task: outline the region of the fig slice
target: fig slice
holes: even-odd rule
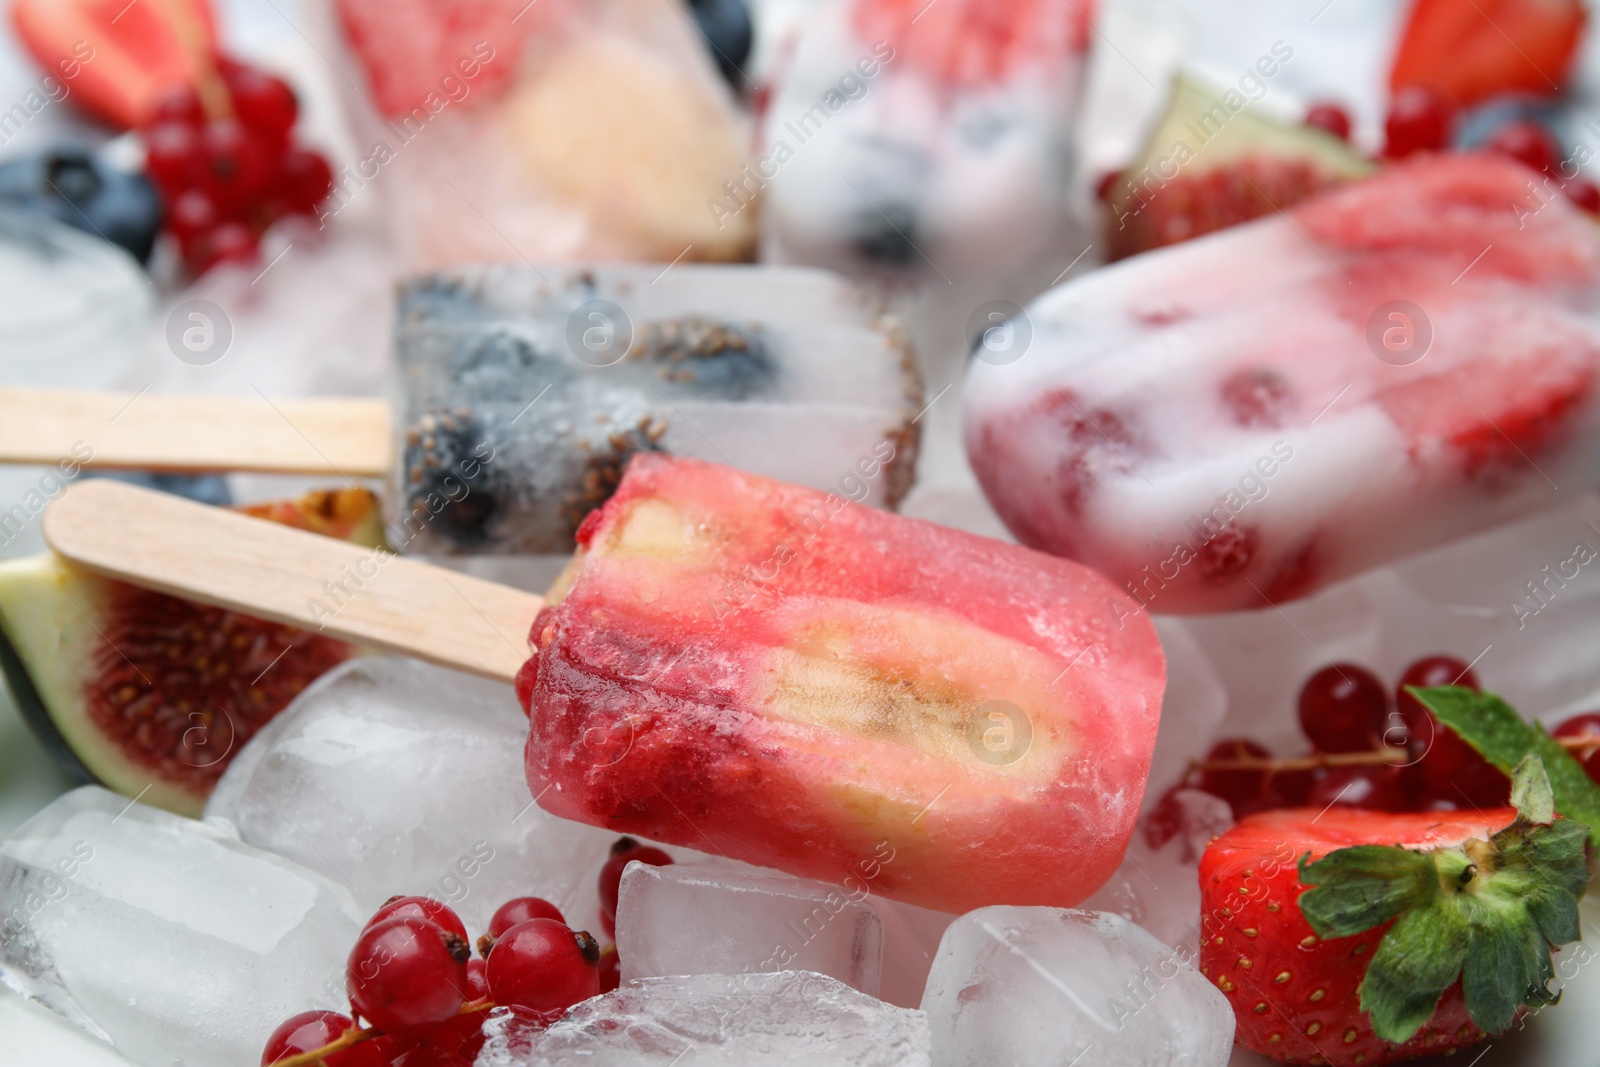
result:
[[[357,652],[354,646],[319,635],[96,576],[47,553],[0,564],[0,664],[24,720],[69,773],[174,812],[198,817],[214,784],[243,745],[314,679]],[[247,506],[246,514],[371,546],[382,542],[377,502],[370,492],[352,489],[309,493],[298,500]]]

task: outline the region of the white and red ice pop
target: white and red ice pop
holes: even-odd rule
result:
[[[967,453],[987,495],[1019,540],[1098,568],[1155,612],[1195,613],[1254,608],[1309,594],[1345,576],[1544,507],[1595,484],[1600,442],[1595,386],[1600,367],[1600,229],[1563,197],[1535,197],[1533,174],[1516,163],[1490,156],[1451,155],[1398,165],[1269,218],[1125,261],[1045,293],[1025,312],[1032,343],[1005,365],[981,351],[970,366],[965,395]]]

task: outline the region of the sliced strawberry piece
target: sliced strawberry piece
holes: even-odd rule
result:
[[[192,83],[208,64],[217,46],[213,16],[207,0],[170,0],[164,3],[128,3],[124,0],[15,0],[10,13],[19,37],[37,63],[66,82],[72,100],[104,120],[125,128],[137,125],[153,112],[158,99],[169,89]]]
[[[1337,807],[1272,811],[1247,818],[1211,843],[1201,861],[1202,919],[1201,968],[1235,1007],[1238,1043],[1286,1063],[1323,1062],[1339,1067],[1367,1067],[1464,1048],[1508,1027],[1525,1007],[1550,1002],[1551,948],[1578,938],[1577,903],[1587,888],[1586,826],[1553,816],[1543,765],[1532,756],[1517,769],[1522,809],[1396,814]]]
[[[1514,92],[1555,95],[1566,86],[1588,17],[1581,0],[1417,0],[1408,19],[1391,73],[1391,89],[1421,84],[1450,92],[1462,106],[1471,106],[1500,94]]]
[[[1070,0],[941,0],[933,5],[924,0],[864,0],[854,5],[853,24],[860,41],[886,45],[896,68],[913,67],[954,86],[971,88],[1003,83],[1033,64],[1054,64],[1086,47],[1089,25],[1085,11],[1090,5]]]

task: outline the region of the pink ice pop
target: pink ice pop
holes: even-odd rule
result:
[[[1116,869],[1139,808],[1157,726],[1166,668],[1154,628],[1110,582],[1078,564],[703,462],[644,454],[634,459],[617,492],[579,531],[580,550],[531,629],[532,654],[517,687],[532,720],[526,772],[541,806],[559,815],[954,912],[996,903],[1070,906],[1091,894]]]
[[[1345,576],[1556,503],[1595,484],[1600,457],[1594,382],[1600,366],[1600,229],[1560,193],[1517,163],[1482,155],[1450,155],[1399,165],[1264,220],[1128,260],[1045,293],[1025,313],[1031,342],[1002,356],[979,349],[965,385],[967,454],[991,502],[1020,541],[1102,570],[1152,611],[1187,613],[1253,608],[1309,594]]]

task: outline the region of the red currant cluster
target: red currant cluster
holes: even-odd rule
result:
[[[452,908],[430,898],[403,895],[387,901],[368,921],[349,956],[345,976],[352,1012],[306,1011],[286,1019],[268,1039],[261,1058],[262,1067],[299,1067],[316,1063],[328,1067],[468,1067],[483,1045],[482,1024],[491,1008],[508,1008],[531,1026],[547,1025],[579,1002],[619,986],[619,966],[614,945],[602,950],[590,933],[569,929],[558,907],[538,897],[517,897],[498,908],[477,945],[479,958],[472,958],[466,928]],[[662,866],[673,862],[665,852],[625,837],[617,841],[598,878],[602,926],[613,935],[621,874],[630,861]]]
[[[165,228],[177,239],[185,263],[196,275],[221,262],[248,262],[255,258],[262,233],[274,222],[288,214],[313,214],[332,189],[332,170],[324,157],[295,143],[292,135],[299,111],[294,92],[284,80],[233,60],[219,57],[215,70],[197,86],[172,90],[139,131],[147,152],[146,172],[160,191],[166,208]]]
[[[1297,706],[1300,727],[1313,747],[1310,756],[1279,759],[1257,741],[1235,738],[1217,742],[1183,783],[1163,797],[1149,819],[1151,840],[1172,837],[1165,824],[1181,816],[1180,806],[1169,798],[1177,788],[1198,788],[1229,802],[1236,818],[1272,808],[1345,806],[1396,812],[1495,807],[1508,804],[1510,780],[1405,690],[1453,684],[1479,690],[1479,681],[1467,663],[1446,654],[1418,659],[1406,668],[1392,695],[1371,671],[1350,663],[1334,664],[1315,673],[1302,685]],[[1600,716],[1595,716],[1596,747],[1600,750]]]

